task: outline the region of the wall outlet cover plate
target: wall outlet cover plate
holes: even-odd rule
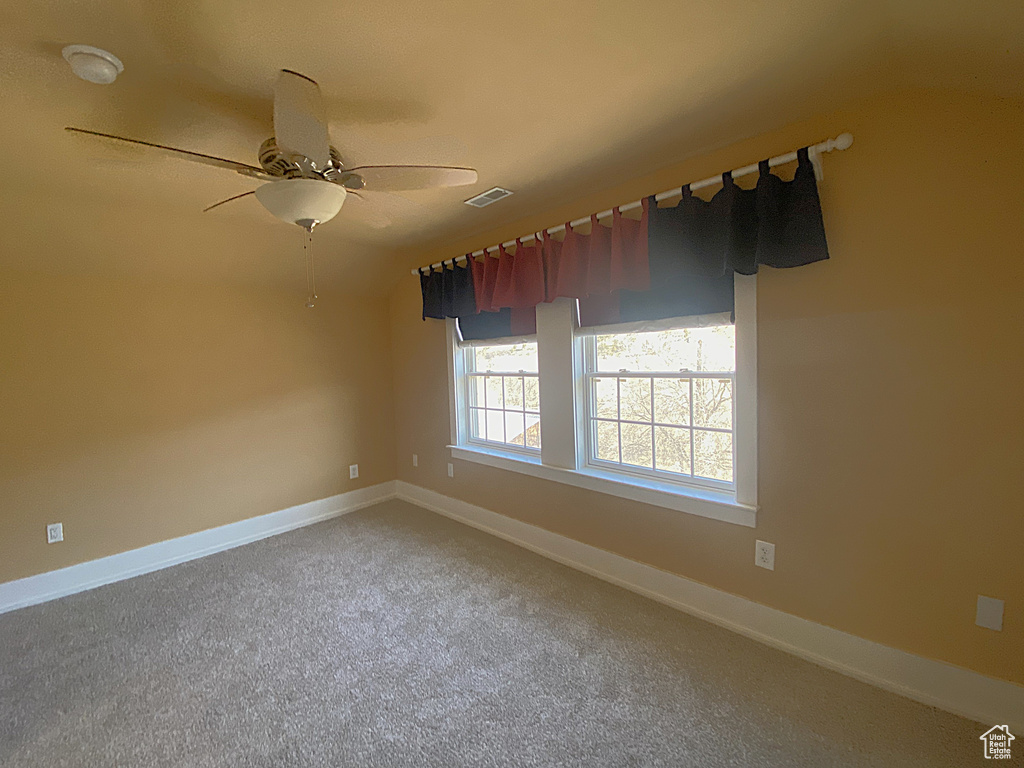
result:
[[[978,595],[976,611],[976,625],[997,631],[1002,631],[1004,607],[1004,600]]]
[[[775,556],[775,544],[758,540],[757,539],[755,549],[755,565],[769,570],[774,570]]]

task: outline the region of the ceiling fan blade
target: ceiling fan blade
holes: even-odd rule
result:
[[[348,169],[343,172],[358,174],[364,180],[366,189],[373,191],[402,191],[461,186],[477,183],[478,175],[475,169],[463,167],[422,165],[367,165]]]
[[[247,196],[255,194],[255,190],[239,194],[218,202],[203,209],[203,212],[207,212],[224,204],[241,198]]]
[[[387,213],[383,211],[364,196],[356,192],[349,191],[348,195],[355,198],[343,211],[362,221],[366,225],[374,229],[383,229],[391,225],[393,220]]]
[[[278,147],[286,153],[304,156],[314,163],[318,169],[325,169],[330,159],[329,141],[326,114],[320,89],[316,81],[293,71],[282,69],[274,86],[274,123],[275,139]]]
[[[408,224],[422,219],[426,214],[427,209],[423,204],[408,197],[401,193],[374,192],[370,190],[361,190],[362,200],[347,210],[356,216],[360,216],[367,225],[374,228],[383,228],[394,223]]]
[[[226,159],[141,140],[128,138],[74,127],[65,127],[66,131],[108,139],[135,145],[139,145],[160,150],[177,157],[203,164],[233,171],[242,175],[263,180],[272,180],[276,178],[262,169],[256,167]]]

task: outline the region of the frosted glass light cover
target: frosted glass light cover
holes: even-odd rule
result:
[[[335,217],[340,210],[345,200],[347,192],[341,185],[319,180],[299,178],[270,182],[256,189],[255,194],[260,203],[274,216],[289,223],[297,224],[309,221],[323,223]]]

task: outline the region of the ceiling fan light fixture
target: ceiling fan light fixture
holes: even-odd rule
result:
[[[76,76],[86,81],[98,84],[111,84],[124,69],[122,62],[114,55],[96,47],[84,45],[69,45],[62,49],[62,54]]]
[[[322,180],[303,178],[297,178],[266,183],[255,190],[255,196],[268,212],[282,220],[308,229],[317,224],[321,224],[334,218],[342,208],[348,191],[343,186]]]

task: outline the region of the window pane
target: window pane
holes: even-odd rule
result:
[[[483,377],[472,376],[468,378],[468,384],[469,404],[473,406],[485,407],[485,381]]]
[[[526,429],[525,433],[525,443],[526,447],[541,448],[541,440],[540,421],[539,416],[535,416],[527,414],[525,418]]]
[[[694,474],[703,477],[729,482],[733,481],[732,435],[728,433],[712,432],[694,429]]]
[[[515,373],[521,371],[536,373],[538,371],[536,342],[522,344],[475,346],[468,347],[471,369],[475,371],[485,372],[490,371]]]
[[[654,384],[655,421],[669,424],[690,425],[690,420],[690,379],[655,379]]]
[[[486,379],[486,393],[487,399],[486,404],[488,408],[504,408],[504,403],[502,377],[498,376],[488,376]]]
[[[588,392],[591,417],[598,420],[593,425],[595,458],[684,477],[733,483],[733,374],[735,370],[735,333],[733,325],[648,332],[608,334],[593,337],[593,359],[588,358],[588,370],[596,372]],[[711,374],[708,378],[691,376],[688,372]]]
[[[597,371],[614,372],[625,370],[633,372],[690,370],[695,371],[735,371],[735,342],[734,325],[661,331],[602,335],[595,337]]]
[[[483,413],[480,409],[474,408],[470,408],[470,433],[472,437],[480,439],[486,439],[486,428]]]
[[[620,419],[651,422],[652,418],[651,407],[651,379],[621,378],[619,382],[620,388]]]
[[[505,408],[519,410],[523,410],[523,378],[519,377],[505,377]]]
[[[539,411],[539,383],[537,378],[526,378],[524,382],[525,406],[526,410]]]
[[[732,384],[731,380],[711,379],[694,379],[694,422],[696,426],[732,429]]]
[[[595,454],[598,459],[619,463],[619,443],[618,424],[614,422],[596,421],[596,434],[597,442]]]
[[[611,378],[593,379],[593,402],[594,416],[613,419],[618,419],[617,392],[617,379]]]
[[[690,430],[686,429],[670,427],[654,427],[656,469],[686,474],[690,474],[691,470],[690,447]]]
[[[521,446],[525,444],[524,431],[525,433],[524,417],[521,412],[513,412],[507,411],[505,414],[505,442]]]
[[[491,441],[504,442],[504,412],[499,410],[486,410],[486,439]]]
[[[652,430],[650,426],[622,423],[621,428],[622,454],[622,463],[652,468]]]

